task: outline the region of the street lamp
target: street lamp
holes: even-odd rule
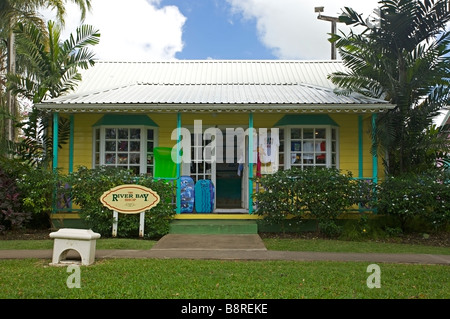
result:
[[[331,22],[331,33],[334,34],[336,33],[336,27],[338,21],[339,23],[339,18],[337,17],[332,17],[323,15],[320,13],[324,12],[324,7],[315,7],[315,12],[320,14],[316,17],[320,20],[328,21]],[[334,60],[336,59],[336,46],[334,42],[332,42],[331,45],[331,59]]]

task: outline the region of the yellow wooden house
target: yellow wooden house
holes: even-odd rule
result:
[[[195,146],[204,146],[201,136],[208,128],[243,130],[266,128],[278,128],[277,169],[288,169],[292,167],[332,167],[352,172],[355,177],[377,180],[381,165],[377,155],[371,152],[371,127],[378,113],[395,107],[387,102],[354,94],[349,96],[337,95],[327,75],[345,69],[341,61],[227,60],[175,60],[147,62],[98,62],[91,68],[82,72],[82,81],[74,92],[58,98],[42,102],[37,107],[52,113],[54,122],[58,124],[58,117],[68,117],[71,127],[70,141],[61,149],[55,148],[53,167],[68,173],[80,166],[93,167],[105,165],[122,167],[152,176],[155,172],[155,150],[178,147],[182,132],[189,131],[193,142],[200,140],[200,144],[191,144],[193,153]],[[208,215],[195,213],[181,214],[178,191],[176,219],[217,218],[256,218],[251,196],[256,190],[253,181],[258,167],[247,155],[246,159],[239,161],[236,155],[233,161],[214,162],[206,159],[176,163],[174,179],[178,184],[181,176],[190,176],[195,180],[210,179],[215,186],[214,210]],[[235,144],[235,155],[239,147],[244,147],[250,155],[254,150],[253,134],[247,134],[244,140]],[[306,150],[307,142],[318,146]],[[77,214],[71,214],[64,217],[73,217]]]

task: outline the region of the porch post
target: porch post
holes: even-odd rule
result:
[[[179,214],[181,213],[181,178],[180,180],[181,172],[180,150],[181,134],[181,114],[179,111],[177,114],[177,153],[176,174],[176,181],[177,185],[176,194],[176,213]]]
[[[372,153],[373,153],[372,158],[372,174],[373,182],[376,183],[378,182],[378,160],[377,149],[373,148]],[[372,145],[375,145],[376,124],[377,114],[375,113],[373,114],[372,115]]]
[[[73,168],[74,162],[73,163],[74,157],[74,116],[72,113],[70,116],[70,128],[69,147],[69,173],[71,173],[73,172]]]
[[[53,143],[52,148],[53,146],[52,168],[55,172],[58,166],[58,133],[59,117],[59,113],[54,111],[53,116]],[[56,213],[57,207],[56,200],[57,202],[57,186],[55,185],[53,190],[52,211],[54,213]]]
[[[252,197],[253,193],[253,113],[249,113],[249,117],[248,144],[248,161],[249,165],[248,180],[248,206],[249,214],[253,214],[253,201]]]
[[[58,165],[58,130],[59,118],[59,114],[58,112],[54,112],[53,115],[53,153],[52,166],[53,170],[56,170]]]

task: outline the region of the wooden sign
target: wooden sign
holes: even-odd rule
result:
[[[101,203],[106,207],[113,210],[113,219],[114,217],[112,232],[113,237],[117,237],[118,213],[131,214],[135,214],[140,213],[139,232],[140,237],[144,237],[144,227],[145,211],[154,207],[159,203],[160,199],[159,195],[152,190],[143,186],[130,184],[125,184],[113,188],[103,193],[100,199]]]
[[[160,199],[159,195],[151,189],[138,185],[129,185],[125,184],[113,188],[103,193],[100,199],[103,205],[114,211],[126,214],[135,214],[143,212],[154,207],[159,203]]]

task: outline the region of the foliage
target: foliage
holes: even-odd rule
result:
[[[449,103],[450,59],[450,32],[446,31],[446,25],[450,20],[449,0],[395,0],[391,1],[381,1],[377,16],[367,20],[350,8],[345,8],[340,21],[352,26],[361,26],[365,28],[360,34],[351,33],[341,35],[333,34],[330,41],[335,42],[344,63],[349,70],[344,72],[337,72],[330,75],[331,81],[340,87],[339,94],[355,92],[371,97],[384,99],[395,105],[395,108],[379,115],[376,122],[373,150],[384,152],[385,165],[388,173],[396,175],[413,171],[426,170],[435,165],[436,160],[442,152],[449,153],[449,147],[442,135],[438,135],[428,129],[432,124],[432,120],[439,110]]]
[[[132,184],[136,183],[150,188],[157,192],[161,199],[159,204],[145,214],[145,224],[144,235],[147,237],[156,237],[164,235],[168,232],[170,222],[175,212],[171,204],[173,193],[172,186],[163,181],[155,181],[150,178],[143,176],[136,176],[130,171],[112,167],[102,167],[91,169],[84,167],[79,167],[77,171],[68,175],[67,182],[72,187],[68,191],[74,203],[81,207],[80,216],[90,228],[104,236],[110,236],[113,222],[113,216],[112,211],[103,206],[99,199],[104,192],[116,186],[123,184]],[[118,237],[132,237],[138,235],[139,221],[139,214],[122,214],[118,220]]]
[[[389,176],[378,185],[377,200],[378,209],[381,214],[385,214],[393,216],[399,220],[402,231],[405,231],[409,222],[416,218],[420,218],[426,221],[428,225],[436,230],[445,226],[450,220],[450,198],[449,175],[446,173],[433,171],[426,174],[416,174],[410,173],[399,176]]]
[[[49,170],[42,167],[38,168],[27,165],[15,159],[0,158],[0,165],[4,170],[16,183],[17,190],[20,194],[20,211],[27,213],[30,217],[27,226],[38,227],[44,226],[49,228],[50,224],[50,217],[53,207],[53,203],[62,199],[62,194],[57,194],[62,177],[58,171]]]
[[[82,25],[76,31],[76,37],[72,34],[65,42],[60,41],[61,28],[50,20],[45,31],[32,24],[17,23],[15,30],[17,38],[17,52],[27,66],[27,73],[7,74],[7,87],[12,93],[36,103],[40,102],[46,98],[55,98],[73,89],[82,80],[78,68],[86,69],[94,64],[94,54],[89,47],[98,44],[100,35],[92,26]],[[21,140],[10,147],[10,151],[15,156],[33,165],[48,166],[52,159],[53,145],[53,135],[47,133],[52,130],[52,123],[51,114],[42,111],[33,106],[28,118],[23,122],[18,124],[24,136]],[[58,131],[58,147],[64,144],[69,135],[69,119],[59,116]]]
[[[20,192],[17,186],[15,178],[11,176],[0,166],[0,233],[8,229],[15,229],[23,226],[24,222],[30,219],[30,214],[22,212]]]
[[[370,197],[370,194],[362,193],[363,190],[369,191],[364,182],[353,179],[351,173],[343,174],[338,169],[312,169],[304,170],[293,168],[289,170],[281,171],[271,175],[265,175],[260,181],[264,191],[256,194],[254,196],[258,204],[257,213],[264,216],[265,220],[271,223],[279,223],[284,219],[291,215],[298,218],[310,217],[315,218],[321,231],[333,236],[338,235],[340,231],[335,221],[344,210]]]
[[[8,74],[8,87],[14,94],[18,94],[27,98],[35,103],[41,102],[44,98],[55,98],[73,89],[81,79],[81,75],[77,72],[79,68],[87,69],[90,66],[94,65],[94,54],[89,47],[98,44],[100,36],[99,32],[89,25],[83,25],[77,28],[75,38],[72,33],[69,38],[63,42],[60,40],[61,28],[52,21],[48,21],[46,34],[32,24],[26,25],[22,23],[17,24],[15,31],[17,38],[17,51],[24,58],[28,60],[30,67],[26,75],[14,74]]]

